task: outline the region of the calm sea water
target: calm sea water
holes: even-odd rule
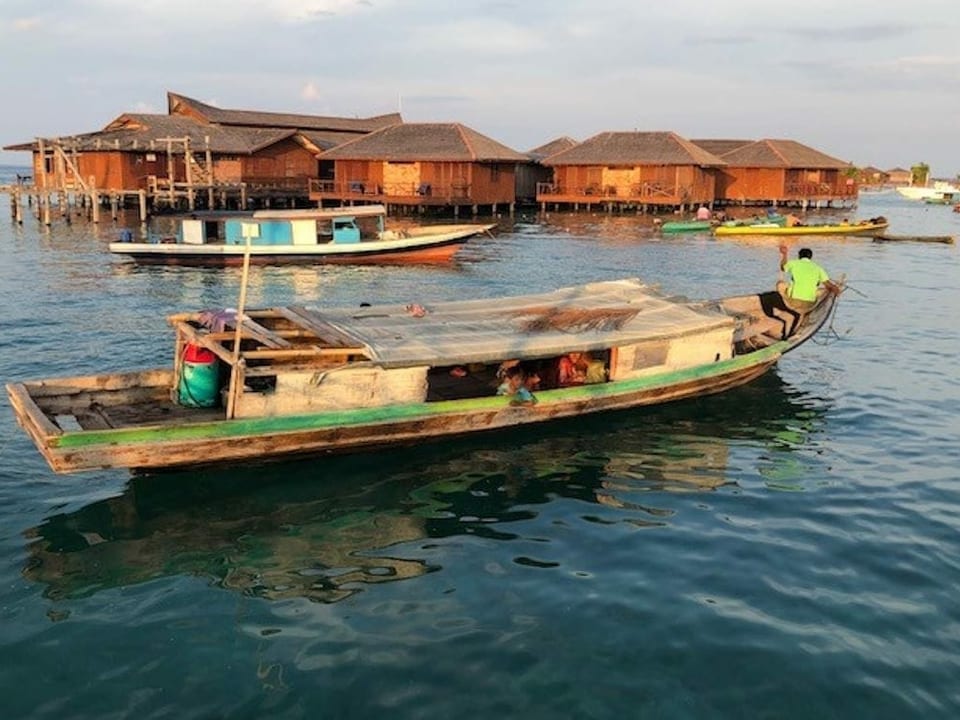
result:
[[[481,438],[353,457],[145,477],[115,471],[57,477],[47,467],[0,400],[0,682],[5,718],[837,718],[956,718],[960,712],[960,397],[956,246],[819,238],[808,243],[825,268],[850,280],[830,330],[792,354],[760,381],[722,396]],[[564,214],[503,219],[498,236],[469,243],[450,267],[253,269],[250,304],[406,302],[536,291],[587,281],[635,275],[692,298],[756,291],[777,280],[777,242],[653,236],[644,217]],[[0,205],[0,377],[3,381],[165,364],[171,350],[166,313],[236,304],[240,271],[138,268],[105,252],[124,224],[11,224],[6,203]],[[899,234],[960,234],[960,214],[886,195],[864,198],[850,217],[888,216]]]

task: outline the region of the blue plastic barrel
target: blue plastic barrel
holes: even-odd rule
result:
[[[184,351],[178,385],[178,401],[180,405],[190,407],[213,407],[219,404],[220,386],[219,362],[215,354],[209,350],[193,344],[187,344]]]
[[[119,236],[119,242],[129,243],[133,241],[133,232],[129,229],[121,229]]]

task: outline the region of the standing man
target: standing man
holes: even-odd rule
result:
[[[805,312],[812,308],[816,300],[818,288],[822,285],[830,292],[840,293],[840,287],[831,281],[826,271],[819,265],[812,260],[813,254],[810,248],[801,248],[796,259],[788,260],[788,248],[786,244],[780,244],[780,268],[791,276],[791,283],[779,282],[777,288],[788,306],[800,312]]]

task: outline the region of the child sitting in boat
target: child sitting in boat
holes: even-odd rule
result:
[[[558,385],[562,387],[567,386],[583,384],[586,379],[586,375],[589,364],[588,360],[583,352],[571,352],[561,357],[558,363]]]
[[[503,383],[497,388],[497,395],[507,396],[511,397],[510,405],[534,405],[537,401],[530,390],[539,383],[539,377],[536,373],[526,376],[518,364],[505,370]]]

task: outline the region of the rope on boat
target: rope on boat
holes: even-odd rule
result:
[[[809,339],[817,345],[826,346],[843,339],[843,337],[849,335],[852,329],[848,329],[841,334],[834,326],[835,319],[842,294],[849,289],[866,298],[865,294],[853,287],[844,283],[843,288],[834,302],[825,324],[827,333],[824,337],[820,332]]]

